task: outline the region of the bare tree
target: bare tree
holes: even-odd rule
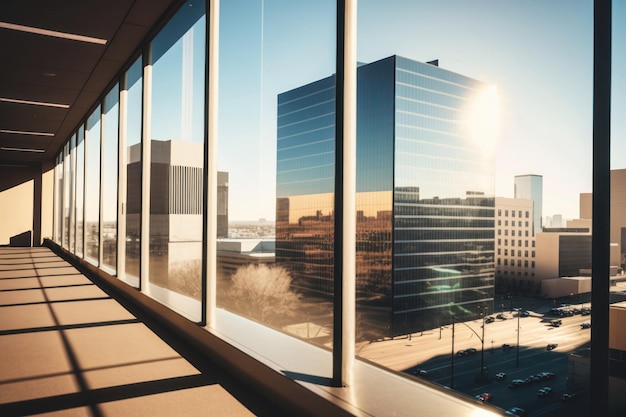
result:
[[[291,289],[291,277],[285,268],[277,266],[268,266],[264,264],[251,264],[239,268],[231,278],[232,282],[228,295],[236,307],[241,313],[266,324],[273,324],[286,316],[293,316],[295,306],[299,298],[297,294]]]

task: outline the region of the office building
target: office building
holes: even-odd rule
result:
[[[528,287],[528,283],[535,275],[536,257],[535,238],[533,234],[533,201],[528,199],[496,197],[495,202],[495,228],[496,290],[501,293],[521,291],[523,287]]]
[[[492,91],[482,83],[439,67],[398,56],[391,56],[372,63],[359,65],[357,72],[357,300],[362,319],[359,324],[362,338],[372,339],[428,329],[450,322],[454,315],[458,320],[473,318],[492,310],[494,285],[494,149],[489,149],[489,138],[475,136],[480,133],[469,129],[473,101],[492,98]],[[278,100],[276,263],[289,268],[294,277],[294,285],[306,294],[330,298],[333,290],[333,202],[334,136],[334,76],[280,94]]]
[[[619,266],[623,270],[626,265],[626,169],[616,169],[610,171],[610,179],[611,183],[610,194],[610,243],[616,245],[611,253],[611,265]],[[592,219],[592,193],[580,193],[580,219]]]
[[[540,175],[517,175],[514,179],[515,182],[514,197],[521,199],[528,199],[533,201],[533,234],[539,233],[542,229],[542,214],[543,192],[543,177]]]
[[[536,234],[536,265],[535,272],[536,280],[563,277],[576,277],[582,275],[581,271],[591,269],[591,255],[592,231],[590,221],[578,221],[568,222],[568,227],[562,228],[545,228],[544,232]]]

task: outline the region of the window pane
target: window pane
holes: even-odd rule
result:
[[[624,305],[626,285],[622,280],[626,266],[626,217],[623,212],[626,202],[626,168],[626,124],[623,116],[626,109],[626,54],[622,48],[626,43],[626,3],[613,1],[612,6],[612,28],[611,119],[611,201],[610,209],[611,215],[610,234],[611,250],[610,254],[611,264],[618,272],[617,278],[611,281],[609,302],[617,304],[609,307],[609,346],[610,354],[609,405],[610,415],[619,415],[624,408],[626,401],[623,394],[626,387],[626,343],[620,336],[624,330],[620,324],[624,316]]]
[[[63,155],[64,155],[63,162],[63,233],[62,247],[69,249],[70,241],[69,239],[70,235],[70,204],[72,197],[70,168],[71,164],[70,149],[70,145],[68,141],[64,146]]]
[[[62,241],[63,219],[63,151],[61,151],[56,159],[55,172],[55,185],[54,208],[54,241],[60,245]]]
[[[251,342],[250,348],[259,349],[260,344],[250,340],[248,335],[229,325],[229,318],[237,315],[315,344],[332,347],[334,260],[334,143],[335,1],[306,2],[302,1],[254,3],[235,1],[222,3],[220,10],[220,60],[218,166],[224,188],[227,183],[228,235],[218,232],[217,250],[218,314],[220,330],[244,344]],[[328,376],[331,368],[329,354],[315,370],[316,375]],[[301,363],[310,363],[311,357],[302,357]]]
[[[87,127],[85,167],[85,213],[84,217],[85,221],[85,258],[96,265],[98,265],[99,255],[99,241],[100,185],[100,158],[101,136],[101,111],[99,105],[87,120]]]
[[[103,269],[114,275],[117,269],[117,230],[118,174],[118,144],[119,112],[119,87],[117,83],[105,98],[103,118],[104,118],[102,156],[102,196],[102,233]]]
[[[77,139],[76,164],[76,251],[76,255],[82,257],[84,252],[84,198],[85,152],[85,134],[84,125],[82,124],[78,128]]]
[[[125,275],[121,278],[135,287],[139,287],[140,243],[141,181],[141,171],[142,167],[141,154],[142,112],[142,94],[143,90],[142,79],[142,59],[140,56],[126,73],[127,96],[126,101],[126,153],[120,157],[125,157],[127,185],[126,194],[126,207],[125,214],[126,218],[125,255]]]
[[[70,252],[75,253],[76,247],[76,229],[75,225],[76,221],[76,134],[73,134],[70,140],[70,156],[71,160],[70,169],[70,187],[71,191],[70,204],[70,213],[69,232],[70,236],[69,241],[70,243],[69,248]]]
[[[536,389],[513,396],[506,385],[511,380],[548,370],[559,374],[559,382],[549,382],[559,395],[585,380],[583,374],[567,374],[572,368],[568,355],[589,343],[589,332],[580,332],[585,316],[565,317],[563,329],[550,326],[550,309],[561,304],[589,305],[589,278],[570,280],[563,277],[586,275],[591,258],[589,221],[583,219],[546,229],[546,218],[579,219],[580,195],[591,188],[591,105],[593,49],[593,2],[558,3],[535,0],[523,2],[400,1],[360,2],[358,27],[357,156],[357,351],[360,356],[409,375],[420,375],[435,383],[451,387],[472,397],[488,389],[493,396],[491,403],[506,409],[517,405],[539,415],[554,406],[537,401]],[[490,384],[500,371],[509,375],[507,383]],[[518,330],[517,308],[530,311]],[[559,344],[556,352],[546,351],[547,343]],[[521,248],[536,247],[536,257]],[[516,348],[519,334],[519,368],[516,363]]]
[[[150,221],[150,295],[195,320],[201,319],[202,259],[203,165],[204,159],[205,22],[204,1],[189,1],[181,8],[156,37],[151,45],[152,55],[152,79]]]

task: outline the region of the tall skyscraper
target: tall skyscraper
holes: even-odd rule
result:
[[[529,199],[533,201],[533,234],[536,235],[537,233],[542,231],[542,207],[543,185],[543,179],[541,175],[528,174],[515,176],[514,181],[515,186],[514,193],[514,197],[520,199]]]
[[[393,55],[373,63],[359,65],[357,75],[357,330],[362,340],[433,328],[451,321],[478,317],[481,313],[493,311],[494,262],[494,142],[492,126],[493,90],[482,83],[439,67]],[[294,278],[294,286],[305,293],[326,296],[332,295],[334,275],[333,267],[334,133],[334,80],[332,76],[278,95],[276,262],[288,268]]]

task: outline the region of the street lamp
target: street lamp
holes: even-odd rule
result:
[[[480,381],[482,382],[484,379],[484,344],[485,320],[485,316],[487,311],[487,307],[479,306],[479,308],[481,311],[481,319],[482,323],[481,326],[482,330],[481,345],[481,356]]]
[[[519,346],[520,322],[521,308],[516,308],[515,311],[517,311],[517,344],[516,363],[516,367],[519,367]]]
[[[452,315],[452,342],[451,363],[451,369],[450,384],[450,388],[454,388],[454,340],[455,332],[454,334],[455,328],[455,317],[456,316]]]

